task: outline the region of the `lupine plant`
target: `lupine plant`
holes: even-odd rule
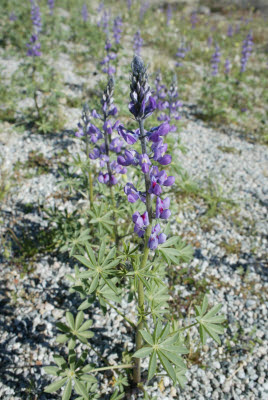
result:
[[[140,30],[139,30],[135,33],[133,41],[133,45],[134,53],[140,55],[141,49],[143,44],[143,40],[141,36]]]
[[[121,123],[116,123],[114,127],[126,144],[125,152],[117,156],[117,163],[127,170],[129,179],[124,188],[126,204],[133,212],[132,216],[134,235],[125,242],[121,236],[114,247],[113,238],[106,234],[91,243],[81,240],[76,248],[75,258],[81,266],[75,266],[75,275],[69,277],[72,283],[71,291],[81,295],[82,302],[75,317],[70,311],[66,312],[66,323],[59,322],[57,326],[61,333],[57,338],[58,343],[68,345],[68,357],[54,356],[55,366],[46,367],[46,372],[58,378],[44,390],[49,393],[55,392],[65,385],[62,396],[63,400],[70,399],[73,389],[80,400],[96,399],[100,397],[96,375],[108,370],[114,371],[115,390],[109,399],[113,400],[125,398],[126,393],[134,393],[138,396],[139,390],[147,399],[145,381],[149,382],[159,375],[167,375],[174,384],[185,385],[185,373],[187,368],[184,359],[189,350],[186,332],[191,328],[193,336],[197,334],[194,327],[198,327],[201,343],[205,344],[208,335],[220,344],[219,334],[223,333],[222,323],[225,319],[223,315],[217,315],[222,305],[216,305],[208,312],[208,300],[206,296],[201,306],[196,307],[194,320],[189,321],[183,320],[173,321],[168,313],[168,269],[182,261],[188,261],[191,254],[189,247],[182,244],[179,237],[170,235],[170,230],[166,221],[171,217],[169,188],[174,184],[175,178],[168,175],[168,167],[172,161],[171,155],[167,154],[167,144],[163,143],[170,130],[170,124],[165,122],[155,127],[147,127],[147,121],[156,109],[156,103],[151,94],[147,70],[143,61],[139,56],[134,56],[131,68],[130,97],[129,110],[134,120],[133,128],[129,129]],[[132,332],[135,339],[135,351],[123,356],[122,363],[112,366],[94,346],[93,321],[85,316],[86,309],[96,305],[96,301],[104,312],[109,308],[118,313]],[[104,139],[103,153],[109,177],[106,183],[110,188],[114,182],[109,171],[110,155],[108,151],[112,126],[109,122],[109,115],[114,115],[113,94],[113,81],[110,79],[104,92],[102,103],[102,117],[94,110],[91,116],[104,122],[102,135]],[[136,304],[136,318],[125,315],[120,308],[122,297]],[[93,365],[89,358],[89,350],[93,350],[105,365],[100,367]],[[90,131],[92,125],[86,117],[83,133]],[[141,364],[142,358],[149,358],[148,369]],[[116,374],[117,370],[126,371],[127,374]]]
[[[245,72],[248,60],[252,52],[253,44],[253,37],[252,32],[249,32],[243,42],[241,56],[241,63],[240,74],[244,73]]]

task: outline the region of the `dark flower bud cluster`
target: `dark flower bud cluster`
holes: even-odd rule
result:
[[[218,67],[220,62],[221,56],[220,47],[216,43],[214,52],[211,58],[211,63],[212,73],[211,71],[212,76],[217,76],[218,74]]]
[[[87,140],[89,139],[92,148],[88,155],[91,160],[98,160],[100,168],[105,170],[100,171],[98,178],[99,182],[109,185],[115,185],[118,181],[115,174],[126,174],[126,168],[121,165],[115,160],[111,160],[111,153],[120,154],[124,143],[119,137],[112,138],[112,133],[119,126],[119,121],[112,122],[110,118],[117,115],[117,109],[114,103],[113,95],[114,91],[114,81],[112,77],[110,77],[101,99],[102,115],[98,114],[95,109],[93,110],[90,117],[83,115],[82,120],[83,123],[78,124],[78,130],[75,135],[79,137],[87,135]],[[102,130],[97,127],[96,125],[91,122],[92,118],[103,122]]]
[[[31,2],[31,18],[33,26],[33,32],[30,39],[30,42],[26,45],[28,49],[27,52],[27,56],[36,57],[41,56],[41,50],[40,52],[41,46],[39,40],[39,36],[38,36],[40,32],[42,27],[40,10],[39,6],[35,3],[35,0],[30,0]]]
[[[252,52],[253,46],[253,36],[251,30],[246,37],[243,42],[242,48],[241,59],[241,64],[240,73],[241,73],[245,72],[248,60]]]
[[[140,52],[143,44],[143,40],[141,36],[140,30],[138,30],[135,34],[133,40],[133,49],[135,54],[140,55]]]
[[[134,223],[134,231],[140,237],[144,237],[146,230],[149,226],[151,230],[147,245],[152,250],[157,248],[158,244],[164,243],[166,239],[166,235],[161,232],[161,228],[158,222],[153,226],[152,220],[168,219],[171,213],[169,209],[170,201],[168,197],[161,199],[161,195],[165,186],[172,186],[175,180],[173,176],[168,176],[165,170],[159,169],[158,165],[162,166],[170,164],[172,160],[170,154],[165,154],[167,150],[167,144],[165,144],[163,138],[170,132],[170,127],[168,123],[164,123],[145,132],[143,124],[145,119],[156,109],[156,102],[152,96],[148,82],[148,76],[146,68],[142,60],[139,56],[134,56],[132,64],[132,71],[130,88],[131,90],[130,95],[131,101],[129,105],[130,111],[139,123],[139,129],[132,131],[128,130],[121,124],[117,127],[119,135],[129,144],[132,145],[139,140],[141,145],[141,153],[135,150],[130,150],[126,149],[124,156],[118,156],[117,160],[119,164],[125,167],[132,165],[141,170],[145,178],[146,188],[145,192],[139,191],[131,182],[127,183],[124,189],[129,202],[134,203],[139,200],[146,204],[146,210],[142,215],[137,211],[133,214],[132,219]],[[152,201],[155,199],[155,211],[153,211]],[[150,150],[147,149],[150,144]]]

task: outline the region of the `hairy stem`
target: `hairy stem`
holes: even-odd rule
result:
[[[149,192],[150,184],[150,178],[149,173],[145,174],[146,202],[146,209],[148,213],[150,223],[145,232],[144,241],[144,250],[141,263],[140,269],[143,269],[146,265],[148,258],[149,254],[149,250],[148,243],[151,232],[152,226],[152,211],[151,196]],[[136,329],[136,351],[141,348],[143,343],[142,338],[140,331],[143,327],[144,303],[144,289],[142,281],[139,278],[138,283],[138,305],[141,316],[140,321]],[[139,384],[141,380],[141,376],[140,359],[135,357],[135,366],[134,368],[133,379],[136,384]],[[144,121],[140,119],[139,123],[141,140],[142,153],[147,154],[146,144],[144,132]]]
[[[122,369],[133,368],[133,364],[122,364],[120,365],[111,366],[107,367],[103,367],[97,368],[90,370],[90,373],[95,372],[103,371],[107,370]]]

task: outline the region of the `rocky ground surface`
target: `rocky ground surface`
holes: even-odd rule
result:
[[[205,215],[206,205],[201,198],[185,197],[177,211],[173,210],[175,228],[195,249],[194,257],[185,275],[193,277],[191,284],[182,278],[175,282],[174,293],[182,305],[178,307],[183,312],[190,298],[198,292],[208,292],[210,303],[221,302],[229,323],[220,348],[209,342],[196,360],[189,363],[188,383],[184,391],[173,387],[168,377],[154,382],[151,392],[158,399],[266,399],[268,395],[267,374],[268,367],[267,348],[268,344],[267,327],[267,267],[265,263],[267,247],[267,192],[268,188],[267,165],[267,150],[265,146],[249,143],[234,136],[221,133],[206,127],[201,122],[187,119],[187,107],[183,118],[184,126],[180,134],[182,143],[189,149],[186,154],[177,153],[181,164],[195,180],[201,184],[209,178],[221,188],[223,196],[235,202],[228,208],[224,202],[219,204],[219,211],[210,218]],[[55,343],[55,322],[63,317],[67,309],[75,310],[76,296],[68,294],[68,282],[64,276],[72,271],[72,265],[62,256],[37,256],[29,272],[22,274],[21,266],[12,262],[12,255],[7,259],[5,250],[9,241],[25,240],[20,234],[21,230],[34,237],[35,233],[46,226],[41,205],[61,207],[75,207],[76,201],[68,205],[58,196],[54,196],[57,182],[62,179],[57,166],[65,164],[67,151],[72,154],[79,151],[79,146],[71,134],[67,133],[51,136],[15,133],[7,124],[1,127],[0,148],[3,170],[8,176],[17,176],[1,206],[1,231],[2,239],[1,266],[1,325],[0,344],[1,370],[0,399],[55,399],[60,397],[42,394],[42,389],[49,381],[41,367],[50,364]],[[132,350],[133,338],[121,320],[111,310],[104,318],[99,309],[95,309],[91,317],[94,322],[94,342],[99,351],[109,356],[110,361],[118,359],[118,350],[122,345]],[[48,161],[47,173],[25,175],[23,167],[33,152],[40,154]],[[108,374],[104,380],[102,389],[108,393],[112,386]],[[125,309],[130,306],[123,302],[121,307]],[[97,362],[92,351],[92,361]],[[176,268],[179,273],[184,266]]]

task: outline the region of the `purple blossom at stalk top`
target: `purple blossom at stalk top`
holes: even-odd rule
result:
[[[39,6],[36,4],[35,0],[30,0],[31,4],[31,16],[32,22],[34,29],[37,34],[40,33],[42,27],[40,10]]]
[[[98,26],[102,28],[103,32],[105,33],[107,37],[109,36],[109,32],[110,16],[110,12],[106,10],[104,10],[104,11],[99,22],[98,21]]]
[[[233,28],[234,27],[230,24],[229,23],[227,31],[227,35],[228,37],[232,37],[234,33]]]
[[[55,0],[47,0],[48,6],[50,10],[50,15],[53,15],[53,12],[55,4]]]
[[[104,66],[102,70],[103,72],[108,74],[108,76],[115,74],[116,70],[116,68],[110,64],[112,60],[115,60],[117,56],[117,54],[111,51],[111,46],[112,48],[111,42],[107,39],[105,44],[105,48],[106,54],[102,61],[99,63]]]
[[[176,55],[177,58],[178,56],[178,60],[175,65],[177,66],[175,67],[181,67],[183,65],[182,60],[184,59],[186,55],[189,50],[190,49],[185,46],[186,45],[181,45],[178,49]]]
[[[28,49],[27,52],[27,56],[34,57],[42,56],[40,55],[42,54],[40,50],[41,48],[40,41],[39,43],[38,36],[34,34],[33,34],[30,39],[30,43],[29,43],[26,45]]]
[[[85,24],[88,20],[88,12],[87,5],[84,3],[82,7],[81,13],[82,19],[84,22]]]
[[[14,14],[16,13],[12,12],[9,14],[9,20],[13,22],[17,20],[19,18]]]
[[[243,42],[242,48],[241,59],[241,64],[240,73],[241,73],[245,72],[248,60],[252,52],[253,46],[253,36],[251,30],[246,37]]]
[[[146,0],[141,0],[141,4],[139,14],[140,21],[142,21],[144,18],[145,14],[150,7],[150,3],[149,0],[145,1]]]
[[[143,40],[140,33],[140,30],[138,30],[135,34],[133,40],[133,45],[134,53],[138,55],[140,55],[141,48],[143,44]]]
[[[83,118],[82,119],[83,124],[79,123],[78,126],[78,131],[74,134],[78,137],[84,137],[89,143],[90,147],[88,155],[90,159],[99,163],[100,171],[98,177],[98,182],[109,185],[115,185],[118,181],[116,174],[126,174],[126,167],[111,159],[111,155],[115,152],[116,156],[120,154],[124,143],[119,137],[112,138],[112,133],[119,126],[119,121],[112,122],[111,118],[117,115],[117,109],[113,102],[114,82],[112,77],[109,78],[101,100],[102,111],[102,115],[98,114],[94,109],[89,117]],[[98,128],[95,124],[91,122],[92,118],[101,122],[102,128]]]
[[[211,60],[211,64],[212,72],[211,71],[212,76],[217,76],[218,74],[218,68],[220,61],[221,56],[220,49],[220,48],[217,43],[215,46],[215,50],[212,56]]]
[[[230,59],[228,58],[226,58],[224,66],[224,73],[227,77],[230,73],[231,66]]]
[[[132,6],[132,0],[127,0],[127,3],[128,11],[130,11]]]
[[[171,25],[170,24],[170,22],[172,18],[172,8],[170,4],[168,4],[166,15],[167,21],[167,26]]]
[[[170,86],[168,91],[167,92],[166,100],[162,103],[162,110],[167,110],[167,114],[163,113],[158,117],[158,121],[163,121],[170,124],[169,129],[169,131],[174,132],[176,132],[176,125],[171,125],[172,121],[172,120],[176,120],[174,122],[181,119],[181,117],[179,114],[179,110],[182,106],[182,104],[178,97],[179,97],[178,92],[177,82],[177,78],[175,74],[174,74],[171,85]]]
[[[156,106],[158,110],[162,110],[163,108],[162,104],[166,96],[166,87],[162,82],[162,76],[160,71],[158,71],[155,78],[155,89],[153,92],[154,98],[156,102]]]
[[[121,28],[123,24],[122,20],[123,19],[119,16],[114,19],[113,30],[113,36],[116,44],[118,44],[120,43],[122,30]]]
[[[196,29],[195,28],[198,21],[197,14],[196,12],[193,12],[190,17],[191,25],[192,29]]]
[[[211,47],[213,43],[213,39],[212,36],[209,36],[207,40],[208,47]]]
[[[150,116],[156,108],[156,100],[152,97],[150,87],[148,83],[148,78],[147,71],[142,59],[135,54],[131,67],[132,71],[130,89],[130,100],[129,109],[135,119],[139,124],[139,129],[132,131],[128,130],[121,123],[118,127],[118,133],[124,139],[126,143],[131,145],[139,140],[141,145],[141,155],[135,150],[130,150],[126,149],[124,156],[118,156],[117,160],[120,165],[127,167],[131,165],[141,170],[144,175],[146,191],[144,192],[138,191],[132,183],[128,182],[124,189],[129,202],[135,203],[139,200],[146,205],[146,209],[144,213],[134,212],[132,218],[134,225],[134,232],[140,237],[148,237],[148,242],[144,244],[152,250],[156,249],[158,245],[164,243],[166,239],[166,235],[161,232],[161,227],[157,220],[167,220],[171,214],[169,209],[170,203],[169,196],[161,200],[161,195],[165,186],[173,186],[175,179],[173,176],[167,176],[166,170],[158,169],[162,166],[167,165],[171,162],[171,156],[166,154],[167,146],[164,142],[164,137],[169,133],[170,129],[169,124],[165,122],[159,126],[151,128],[149,131],[144,130],[144,120]],[[145,230],[150,229],[149,234]],[[152,220],[156,220],[155,225]]]

